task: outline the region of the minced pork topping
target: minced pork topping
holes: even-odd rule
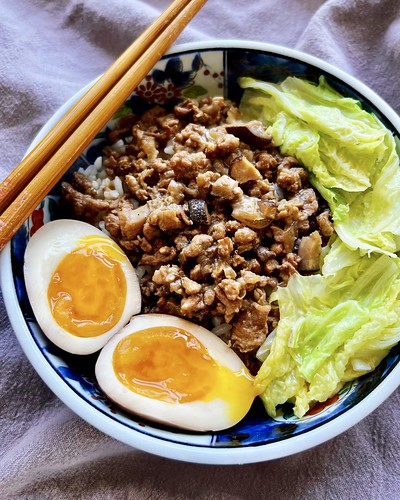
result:
[[[309,182],[308,175],[295,158],[281,155],[260,121],[244,122],[237,106],[221,97],[208,97],[198,101],[189,99],[175,106],[172,113],[160,106],[155,106],[141,115],[124,117],[111,133],[102,158],[84,171],[74,172],[71,183],[62,183],[63,201],[68,204],[74,215],[107,231],[127,253],[140,276],[144,312],[166,313],[184,317],[211,329],[238,353],[252,371],[257,369],[256,351],[278,322],[279,312],[269,301],[270,294],[278,286],[284,286],[293,273],[311,273],[318,270],[321,250],[333,232],[329,211]]]

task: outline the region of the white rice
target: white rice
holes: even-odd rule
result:
[[[93,164],[84,169],[80,167],[79,172],[84,174],[91,183],[97,194],[98,198],[108,200],[115,200],[123,196],[124,194],[123,182],[121,178],[117,176],[113,179],[108,178],[103,165],[103,161],[102,157],[98,157]],[[117,145],[121,141],[118,141]]]
[[[111,148],[118,153],[124,154],[126,151],[126,144],[124,140],[121,139],[119,140],[113,144],[112,144]]]

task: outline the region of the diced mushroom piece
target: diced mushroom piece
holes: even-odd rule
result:
[[[292,252],[294,247],[295,241],[298,235],[297,225],[294,221],[291,224],[283,229],[277,226],[272,226],[271,230],[272,229],[275,241],[283,244],[284,249],[286,253]]]
[[[234,159],[231,165],[230,172],[231,177],[238,181],[239,184],[245,183],[252,180],[258,180],[262,179],[262,176],[258,169],[243,155]]]
[[[299,245],[298,254],[301,259],[299,266],[299,271],[315,271],[319,270],[320,264],[320,259],[322,247],[322,240],[320,235],[318,231],[315,231],[308,236],[305,236],[300,239]]]
[[[254,197],[244,195],[232,203],[232,217],[250,227],[257,228],[262,228],[267,226],[272,222],[273,218],[270,217],[271,209],[266,202]],[[276,213],[276,207],[271,207]]]
[[[208,211],[206,202],[203,200],[193,199],[188,201],[189,215],[190,219],[196,224],[210,224],[210,216]]]
[[[131,240],[137,237],[142,231],[147,218],[150,212],[149,208],[147,204],[146,204],[134,209],[130,209],[129,207],[124,207],[123,209],[118,211],[118,217],[121,229],[122,234],[126,239]]]
[[[264,200],[260,200],[259,205],[259,209],[266,219],[270,219],[271,221],[276,218],[278,204],[277,204],[276,200],[271,199],[268,199]]]
[[[271,135],[267,134],[264,127],[260,121],[254,120],[242,125],[230,125],[225,127],[227,132],[238,137],[241,141],[254,148],[259,149],[265,149],[273,147]]]

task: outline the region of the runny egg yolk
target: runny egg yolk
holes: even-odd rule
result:
[[[80,239],[77,248],[65,255],[56,268],[51,278],[47,292],[49,304],[55,321],[65,330],[78,337],[93,337],[103,334],[115,325],[120,319],[124,309],[127,287],[126,280],[121,263],[123,259],[123,253],[113,242],[98,236],[88,236]]]
[[[143,396],[169,403],[209,402],[215,399],[229,400],[230,415],[234,418],[238,415],[243,413],[243,405],[250,405],[255,395],[253,379],[244,367],[236,373],[212,358],[202,343],[193,335],[187,331],[176,327],[166,326],[159,326],[146,329],[133,333],[122,339],[117,345],[113,354],[113,369],[120,382],[134,392]]]

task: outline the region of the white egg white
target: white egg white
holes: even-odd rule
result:
[[[113,365],[113,354],[119,342],[126,337],[134,333],[151,328],[167,326],[179,328],[188,332],[199,340],[207,350],[210,357],[214,359],[219,365],[226,367],[236,374],[246,369],[244,363],[223,341],[207,329],[181,318],[170,315],[160,314],[142,314],[132,318],[128,325],[110,339],[100,352],[95,368],[96,379],[104,393],[116,404],[129,412],[141,417],[166,425],[194,431],[215,431],[228,428],[237,423],[239,419],[233,420],[228,410],[230,394],[222,394],[220,398],[209,401],[195,401],[179,403],[170,403],[141,395],[130,389],[120,381],[115,372]],[[255,396],[255,391],[243,405],[243,412],[240,419],[247,413]]]
[[[89,236],[102,236],[108,240],[112,240],[101,231],[90,224],[69,219],[63,219],[50,222],[41,227],[30,239],[25,252],[24,261],[24,275],[27,294],[36,319],[43,332],[55,345],[70,353],[84,355],[93,353],[101,349],[108,340],[127,323],[134,314],[139,314],[141,307],[141,294],[138,280],[135,270],[127,257],[121,263],[126,280],[127,288],[126,298],[120,297],[126,302],[120,320],[108,331],[95,337],[80,337],[72,334],[63,328],[55,321],[48,302],[47,291],[51,278],[59,262],[70,252],[76,249],[81,238]]]

